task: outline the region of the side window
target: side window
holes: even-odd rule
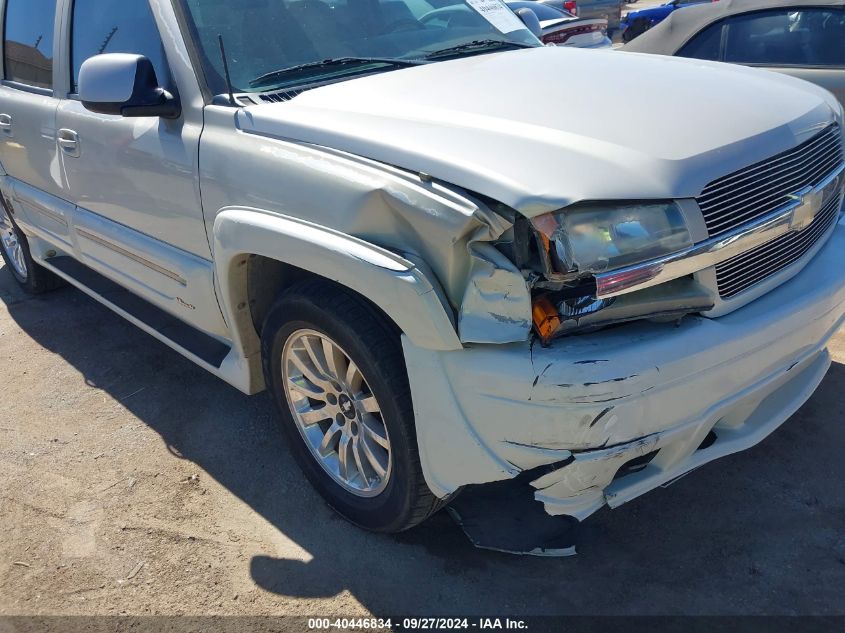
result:
[[[796,8],[747,14],[733,19],[729,22],[724,61],[740,63],[795,66],[845,66],[845,47],[841,46],[845,38],[845,11],[833,8]]]
[[[677,56],[704,60],[718,61],[720,56],[723,24],[718,23],[708,27],[696,35],[676,53]]]
[[[7,0],[6,7],[4,33],[4,57],[5,79],[40,88],[52,89],[53,51],[53,34],[56,6],[56,0]]]
[[[165,57],[159,33],[148,0],[75,0],[73,8],[71,46],[72,90],[77,93],[79,72],[84,61],[93,56],[106,53],[131,53],[143,55],[150,59],[155,69],[159,82],[163,85],[167,85],[169,78]]]

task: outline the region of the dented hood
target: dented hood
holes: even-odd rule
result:
[[[834,98],[820,89],[789,77],[736,66],[647,55],[556,47],[544,47],[470,57],[371,75],[307,91],[288,102],[250,106],[238,112],[238,124],[244,132],[324,146],[427,174],[498,200],[531,217],[585,199],[628,199],[694,197],[713,179],[794,146],[840,115]]]

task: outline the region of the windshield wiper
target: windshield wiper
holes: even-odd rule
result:
[[[478,51],[487,49],[506,48],[535,48],[535,45],[497,39],[481,39],[437,50],[427,54],[424,59],[430,60],[439,57],[470,51]]]
[[[381,64],[396,67],[414,66],[426,63],[422,60],[409,60],[390,58],[366,57],[341,57],[305,63],[275,70],[262,75],[250,81],[249,85],[253,87],[273,81],[303,71],[314,69],[351,65]]]

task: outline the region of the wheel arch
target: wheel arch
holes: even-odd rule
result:
[[[279,259],[252,253],[247,256],[247,298],[253,327],[260,338],[264,324],[278,297],[288,289],[310,281],[319,281],[349,293],[350,288],[333,280]],[[353,289],[352,293],[399,333],[401,328],[374,302]]]
[[[292,284],[307,278],[323,278],[351,290],[375,306],[417,346],[441,351],[461,348],[455,325],[455,316],[442,291],[424,265],[354,237],[295,218],[248,207],[229,207],[221,210],[216,217],[213,229],[213,249],[220,306],[230,330],[234,345],[240,350],[249,367],[253,380],[261,380],[259,323],[279,293]]]

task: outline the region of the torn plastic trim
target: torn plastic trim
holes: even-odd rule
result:
[[[518,265],[497,247],[502,243],[509,243],[514,237],[514,224],[522,219],[516,211],[505,205],[482,195],[470,193],[478,203],[477,217],[489,228],[479,228],[467,243],[470,266],[466,287],[460,308],[458,323],[459,336],[462,343],[478,343],[501,344],[523,342],[529,339],[532,327],[530,286]]]
[[[605,505],[615,508],[660,486],[669,485],[694,469],[724,456],[747,449],[757,444],[779,427],[808,399],[819,385],[831,363],[830,355],[823,348],[803,356],[797,365],[782,368],[704,414],[677,426],[630,441],[597,449],[573,450],[571,460],[531,481],[531,486],[536,488],[535,499],[543,504],[548,514],[570,516],[583,520]],[[616,477],[627,464],[640,459],[648,459],[644,467],[623,477]]]
[[[459,322],[460,339],[462,343],[488,343],[499,344],[526,341],[529,337],[532,325],[531,314],[531,298],[528,286],[520,271],[490,243],[472,242],[467,246],[472,262],[468,283],[460,309]]]
[[[667,433],[660,432],[636,440],[611,447],[584,451],[574,451],[571,460],[558,469],[544,474],[531,482],[531,486],[536,489],[535,499],[543,504],[549,514],[570,516],[583,520],[606,504],[605,491],[621,467],[632,460],[649,454],[658,450]]]
[[[529,483],[533,473],[526,472],[510,480],[466,486],[446,510],[475,547],[513,554],[549,557],[561,557],[575,555],[580,522],[570,516],[552,516],[546,513],[542,505],[535,501],[533,489]]]

